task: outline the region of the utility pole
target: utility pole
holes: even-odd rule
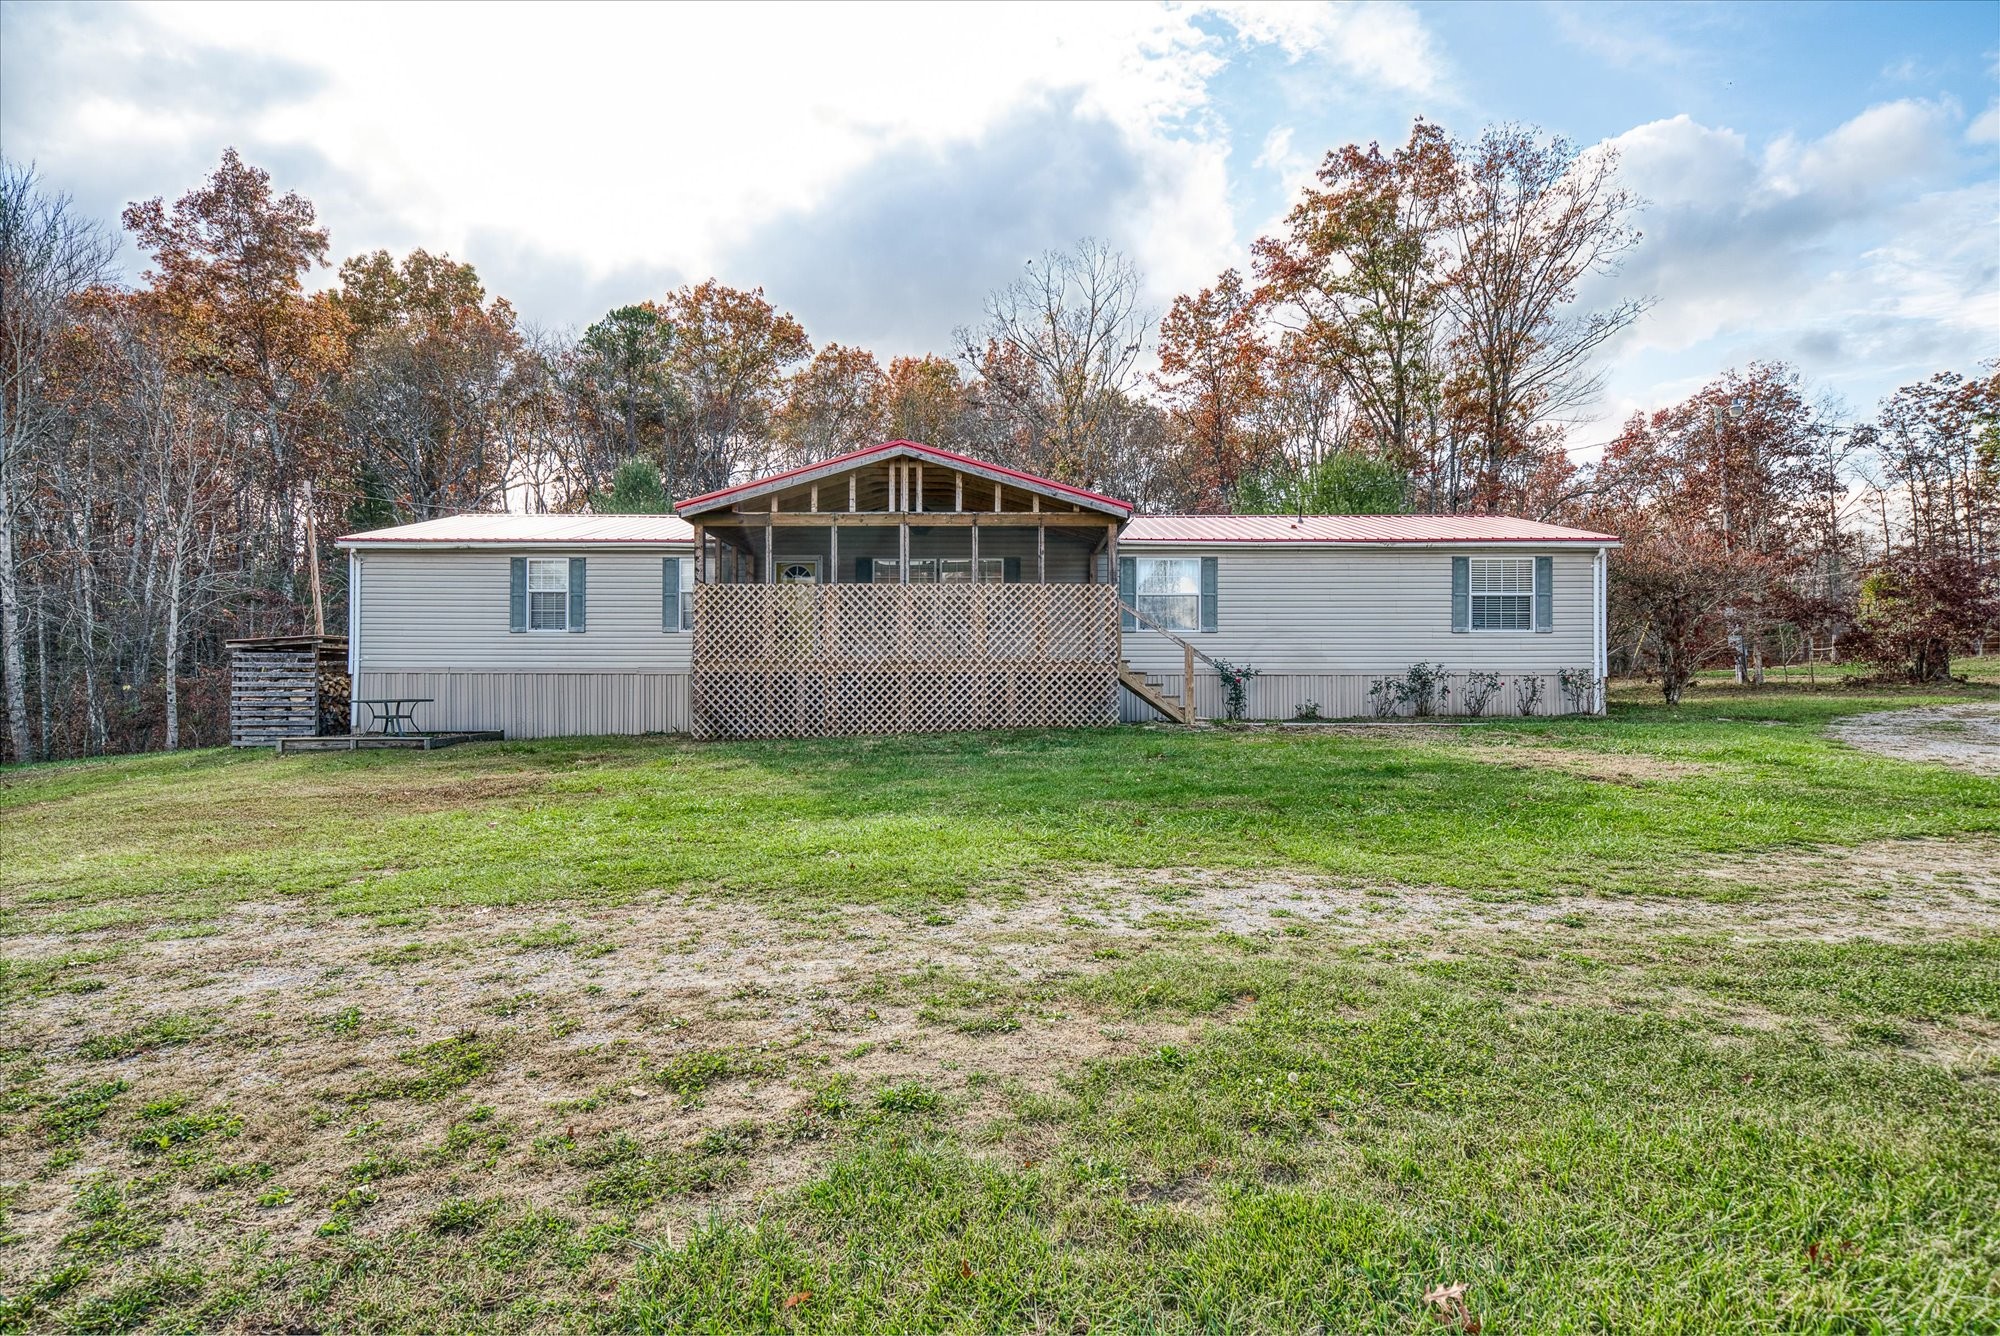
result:
[[[1709,405],[1712,423],[1720,501],[1722,534],[1726,558],[1733,558],[1733,527],[1730,508],[1729,486],[1730,468],[1724,429],[1725,416],[1732,421],[1740,421],[1745,412],[1742,399],[1731,398],[1726,411],[1722,405],[1713,403]],[[1740,686],[1748,680],[1748,650],[1746,630],[1735,607],[1724,609],[1725,622],[1732,645],[1735,681]]]
[[[306,522],[310,584],[313,607],[314,635],[325,636],[325,622],[316,534],[316,521],[313,486],[309,478],[303,482],[303,491],[306,508]]]

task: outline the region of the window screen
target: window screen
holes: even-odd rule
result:
[[[1200,625],[1200,558],[1138,558],[1136,565],[1136,609],[1163,629],[1194,632]]]
[[[567,559],[530,559],[527,563],[528,627],[530,631],[566,631],[568,627],[569,563]]]
[[[1534,565],[1533,558],[1474,558],[1469,561],[1469,612],[1471,629],[1477,631],[1531,631],[1533,627]]]

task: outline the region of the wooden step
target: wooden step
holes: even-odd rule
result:
[[[1169,719],[1183,723],[1193,723],[1192,712],[1180,701],[1164,693],[1156,681],[1131,671],[1128,666],[1121,666],[1118,681],[1143,702]]]

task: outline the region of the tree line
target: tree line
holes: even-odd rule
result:
[[[332,235],[309,202],[228,150],[211,176],[178,199],[134,202],[119,221],[148,264],[136,284],[117,279],[117,235],[17,164],[0,163],[0,662],[7,761],[215,743],[227,737],[225,639],[307,629],[317,604],[342,626],[345,567],[312,537],[474,510],[652,510],[743,476],[902,436],[1118,494],[1154,511],[1505,512],[1602,524],[1630,537],[1615,580],[1619,661],[1679,692],[1694,669],[1735,652],[1745,672],[1806,642],[1904,654],[1912,672],[1942,671],[1951,652],[1993,620],[1996,380],[1944,377],[1901,391],[1864,425],[1812,404],[1784,366],[1729,373],[1685,404],[1632,420],[1594,468],[1572,463],[1569,435],[1599,390],[1598,352],[1647,310],[1646,299],[1591,308],[1582,295],[1641,240],[1614,155],[1508,125],[1463,143],[1421,120],[1402,147],[1347,146],[1329,154],[1278,230],[1212,284],[1150,312],[1133,262],[1092,238],[1036,256],[936,353],[898,358],[812,338],[762,292],[707,280],[610,311],[578,333],[533,328],[465,262],[424,250],[333,258]]]

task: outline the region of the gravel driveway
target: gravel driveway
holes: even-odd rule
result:
[[[1990,775],[2000,775],[2000,704],[1968,704],[1906,709],[1860,715],[1840,721],[1829,730],[1832,737],[1853,746],[1904,760],[1931,761]]]

